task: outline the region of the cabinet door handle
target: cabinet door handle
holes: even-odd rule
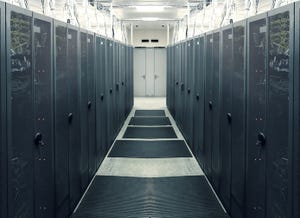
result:
[[[73,119],[73,113],[69,113],[68,115],[68,119],[69,123],[71,123]]]
[[[266,142],[266,138],[264,134],[265,133],[259,132],[257,138],[257,140],[256,145],[259,146],[264,146]]]
[[[213,108],[213,102],[211,101],[209,101],[209,109],[212,110]]]
[[[90,108],[91,110],[92,102],[91,101],[88,101],[87,105],[89,110]]]
[[[227,119],[229,124],[231,124],[232,120],[232,114],[231,113],[227,113]]]
[[[39,132],[38,131],[35,135],[34,140],[34,144],[37,146],[44,146],[45,145],[43,141],[43,137],[41,133]]]
[[[102,102],[104,99],[104,94],[100,94],[102,95],[100,97]]]

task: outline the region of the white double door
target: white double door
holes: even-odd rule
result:
[[[137,97],[142,97],[146,96],[155,97],[166,97],[166,48],[135,48],[134,51],[134,95]]]

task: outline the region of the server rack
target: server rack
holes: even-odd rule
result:
[[[293,138],[293,86],[294,70],[293,66],[294,42],[294,5],[293,4],[268,12],[268,51],[267,94],[266,145],[267,152],[266,155],[266,217],[276,216],[289,217],[292,215],[292,198],[293,194],[292,185],[292,164],[287,160],[292,160]],[[280,210],[274,205],[281,205]]]
[[[69,130],[68,117],[69,113],[68,102],[66,99],[68,99],[68,83],[65,82],[68,81],[67,72],[67,27],[65,23],[57,21],[54,21],[54,77],[55,85],[54,83],[55,109],[55,129],[55,187],[56,205],[55,209],[56,213],[56,217],[66,217],[70,214],[69,195],[69,177],[68,179],[69,171]]]
[[[194,153],[200,165],[203,167],[202,161],[204,158],[204,146],[203,148],[204,142],[204,104],[203,106],[204,100],[204,71],[205,67],[204,62],[205,58],[204,41],[204,34],[194,39],[195,53],[194,52],[195,57],[194,76],[195,85],[194,100],[194,120],[193,131],[194,129],[193,139]]]
[[[88,32],[87,37],[87,61],[88,65],[87,70],[87,96],[88,98],[85,104],[88,110],[87,112],[88,126],[88,146],[90,151],[94,151],[94,153],[90,153],[90,156],[94,159],[95,165],[95,169],[96,171],[98,167],[102,160],[103,152],[102,154],[101,148],[101,144],[96,142],[96,74],[96,65],[95,61],[96,53],[96,42],[94,33],[90,32]],[[93,175],[95,172],[94,170]]]
[[[300,9],[300,5],[297,1],[295,4],[295,26],[294,24],[295,30],[294,41],[295,45],[294,46],[295,50],[294,51],[294,84],[294,99],[293,97],[294,105],[294,120],[293,127],[294,129],[293,134],[293,138],[294,144],[292,152],[293,152],[293,170],[293,184],[292,186],[294,195],[292,201],[293,199],[293,213],[294,217],[300,217],[300,207],[299,209],[300,200],[300,147],[298,146],[300,142],[299,134],[300,130],[299,119],[300,121],[300,94],[299,96],[300,91],[299,86],[300,79],[299,72],[300,68],[299,66],[300,62],[299,51],[300,53],[299,45],[300,47],[300,42],[299,38],[300,34],[300,14],[299,16]]]
[[[34,200],[35,198],[35,217],[48,217],[50,218],[54,216],[54,172],[53,167],[54,145],[53,134],[54,136],[53,125],[54,127],[53,118],[53,48],[53,22],[51,18],[34,13],[33,14],[33,77],[34,117],[34,144],[36,147],[34,155],[35,193]]]
[[[193,146],[192,142],[193,136],[193,105],[194,85],[194,44],[193,40],[189,40],[186,45],[187,46],[186,51],[187,51],[186,58],[187,56],[186,63],[186,69],[185,73],[186,83],[185,104],[184,102],[185,108],[184,112],[185,116],[184,122],[185,124],[185,130],[187,142],[192,150],[193,150]]]
[[[6,72],[5,74],[6,68],[6,61],[2,61],[6,59],[5,54],[6,54],[5,47],[5,3],[1,2],[0,5],[0,48],[1,54],[0,59],[1,57],[0,67],[1,71],[0,78],[0,116],[1,127],[0,132],[0,170],[1,174],[0,181],[0,217],[7,217],[7,193],[6,195],[7,189],[7,153],[6,130],[7,130],[6,125]]]
[[[246,54],[246,24],[247,26],[246,20],[233,24],[233,66],[231,83],[232,82],[232,100],[231,114],[232,112],[231,131],[231,178],[230,213],[232,217],[244,217],[245,205],[245,174],[246,176],[245,170],[246,166],[245,162],[246,154],[246,148],[245,144],[246,134],[246,62],[247,58]]]
[[[80,96],[80,101],[81,107],[80,105],[81,111],[80,110],[81,118],[81,171],[81,190],[84,191],[88,184],[90,176],[93,173],[88,171],[93,168],[95,167],[90,167],[91,165],[89,157],[90,157],[90,152],[89,154],[90,149],[83,149],[89,144],[88,135],[89,131],[88,118],[88,109],[87,105],[88,99],[87,83],[88,65],[88,45],[87,32],[84,30],[80,30],[80,67],[81,65],[80,74],[80,81],[81,79],[80,88],[81,91]]]
[[[204,171],[210,180],[211,180],[211,161],[212,139],[212,112],[213,108],[212,95],[213,77],[212,79],[213,71],[213,60],[213,34],[212,32],[205,34],[205,92],[204,90],[205,96],[205,102],[204,104],[205,108],[204,133],[204,155],[205,159],[203,160],[202,165]],[[216,184],[214,182],[214,188],[216,188]]]
[[[227,26],[221,29],[221,34],[220,63],[220,89],[221,93],[220,104],[220,165],[220,172],[219,195],[222,201],[225,208],[229,211],[230,207],[231,170],[231,155],[232,125],[232,83],[233,61],[233,34],[232,25]]]
[[[33,29],[32,12],[26,11],[16,7],[7,5],[6,10],[6,19],[7,25],[6,40],[7,48],[7,99],[7,125],[8,167],[8,185],[7,190],[8,196],[7,201],[11,203],[8,204],[8,217],[16,217],[23,216],[34,217],[35,211],[35,205],[32,200],[35,194],[33,189],[35,176],[33,155],[35,151],[32,140],[34,133],[34,105],[33,90],[34,86],[32,78],[33,74],[32,64],[33,56],[32,29]],[[18,38],[20,32],[24,33]],[[21,210],[24,206],[26,210]],[[18,84],[24,84],[19,87]]]
[[[67,33],[67,37],[68,41],[67,46],[67,69],[69,84],[68,96],[69,110],[70,111],[68,116],[69,126],[69,158],[70,194],[70,208],[72,212],[75,208],[77,203],[80,200],[81,194],[80,161],[81,152],[80,135],[81,134],[80,127],[80,100],[79,102],[80,92],[79,88],[80,82],[79,57],[79,36],[78,29],[68,24]]]
[[[105,77],[106,79],[105,70],[105,41],[104,37],[96,36],[96,56],[95,54],[96,60],[96,94],[96,117],[97,135],[97,144],[101,146],[101,160],[103,159],[105,154],[107,151],[106,145],[107,143],[106,116],[107,113],[106,108],[106,104],[107,102],[105,96]]]
[[[175,111],[176,111],[175,115],[175,119],[177,123],[179,122],[180,118],[180,100],[179,95],[180,97],[181,77],[181,48],[180,44],[176,44],[175,47],[175,55],[176,53],[175,60],[175,82],[176,80],[175,86],[176,84],[175,91],[175,96],[177,96],[175,99]]]

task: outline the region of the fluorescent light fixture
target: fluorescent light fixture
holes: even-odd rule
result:
[[[140,19],[143,21],[158,21],[161,19],[157,17],[145,17]]]
[[[165,11],[163,10],[167,7],[165,6],[135,6],[136,10],[140,12],[160,12]]]

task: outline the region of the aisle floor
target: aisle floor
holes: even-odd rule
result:
[[[180,217],[187,217],[216,218],[228,217],[224,209],[212,189],[196,160],[191,152],[171,115],[165,107],[164,98],[146,99],[140,98],[135,100],[135,106],[131,113],[127,119],[114,144],[98,170],[96,175],[75,211],[72,217],[77,218],[82,217],[86,218],[135,217],[141,218]],[[139,138],[139,130],[132,138],[124,138],[129,122],[136,112],[144,116],[164,113],[157,111],[139,111],[148,109],[155,110],[163,110],[166,117],[170,118],[171,125],[163,126],[159,125],[154,128],[161,128],[172,127],[172,132],[174,129],[174,134],[171,139],[167,133],[161,132],[160,138],[148,139],[145,135],[145,130]],[[138,126],[130,125],[130,128],[146,128],[153,129],[153,123],[151,126]],[[152,107],[146,108],[148,104],[144,102],[151,102]],[[119,148],[123,144],[129,151]],[[172,145],[173,141],[175,151],[169,149]],[[144,146],[152,146],[150,150]]]

